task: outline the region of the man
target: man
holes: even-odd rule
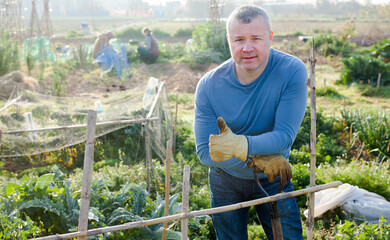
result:
[[[143,28],[141,32],[145,37],[145,46],[139,45],[138,49],[137,49],[140,59],[144,62],[149,64],[154,63],[157,59],[159,55],[159,50],[157,41],[152,32],[149,28],[145,27],[146,28]]]
[[[266,196],[255,186],[254,173],[258,176],[261,185],[270,196],[277,193],[282,183],[284,192],[294,191],[291,180],[291,168],[287,160],[305,112],[307,100],[307,89],[306,82],[308,74],[305,64],[297,58],[271,48],[273,34],[269,17],[263,9],[254,5],[246,5],[233,10],[226,23],[227,38],[231,54],[231,58],[203,76],[197,87],[195,99],[195,119],[194,128],[197,154],[202,163],[209,166],[209,179],[212,208],[260,198]],[[218,239],[247,239],[248,208],[211,215]],[[299,211],[294,197],[277,201],[284,239],[302,239],[302,229]],[[268,238],[273,239],[270,210],[269,203],[255,206],[257,214]]]
[[[103,53],[103,48],[109,46],[109,42],[113,37],[114,36],[112,32],[108,32],[103,34],[102,34],[96,39],[92,53],[92,57],[95,58],[96,58]]]

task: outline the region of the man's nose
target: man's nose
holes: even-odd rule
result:
[[[243,48],[244,53],[245,52],[249,52],[253,50],[253,43],[252,45],[251,41],[245,41]]]

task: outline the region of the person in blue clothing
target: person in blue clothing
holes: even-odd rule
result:
[[[291,167],[288,161],[291,148],[303,119],[307,102],[308,89],[306,83],[308,72],[304,63],[295,57],[271,48],[273,35],[270,18],[264,9],[255,5],[246,5],[236,8],[230,15],[226,22],[227,38],[231,54],[231,58],[204,75],[198,83],[195,96],[195,110],[194,129],[197,155],[201,162],[209,167],[209,182],[212,208],[265,197],[256,186],[254,173],[258,176],[260,183],[269,195],[277,194],[281,185],[283,193],[293,191]],[[236,210],[213,214],[212,219],[216,234],[218,239],[248,239],[247,227],[249,207]],[[299,212],[295,197],[277,201],[284,239],[302,239],[302,226]],[[268,238],[273,239],[270,209],[269,204],[255,205],[257,214]]]

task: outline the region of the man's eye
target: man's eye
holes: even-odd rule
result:
[[[239,42],[244,40],[243,39],[236,39],[235,42]]]

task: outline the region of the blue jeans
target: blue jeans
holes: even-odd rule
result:
[[[234,177],[219,168],[211,167],[209,171],[209,179],[211,198],[211,204],[213,208],[233,204],[265,197],[257,187],[254,180],[247,180]],[[248,236],[247,226],[248,222],[249,208],[242,208],[240,209],[211,215],[216,234],[218,239],[223,240],[231,239],[236,240],[242,239],[247,240]],[[298,207],[294,197],[290,198],[284,199],[277,201],[284,239],[302,239],[302,226]],[[269,202],[255,206],[256,212],[268,239],[273,239]],[[280,183],[280,179],[278,176],[272,184],[265,178],[260,178],[260,183],[265,190],[269,195],[273,195],[277,193]],[[290,180],[287,185],[283,187],[283,192],[289,192],[294,190]]]

